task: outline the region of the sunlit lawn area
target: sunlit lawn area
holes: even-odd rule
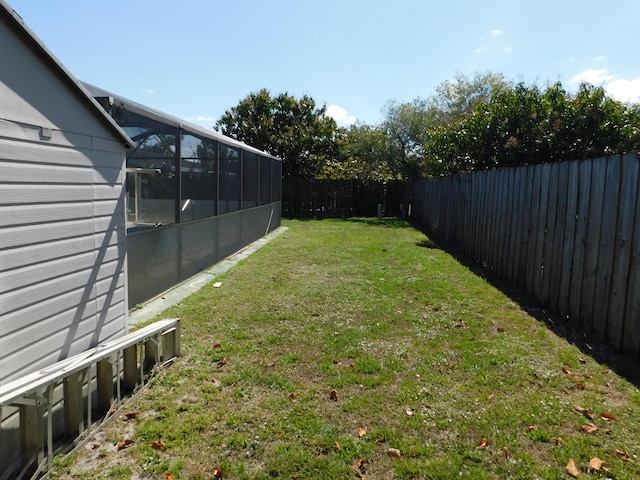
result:
[[[284,221],[289,230],[220,278],[221,286],[210,284],[161,316],[182,318],[183,356],[165,371],[94,438],[67,459],[59,459],[53,478],[316,479],[448,479],[452,478],[495,479],[569,478],[576,472],[583,478],[640,479],[640,392],[635,384],[566,340],[529,313],[535,305],[484,277],[401,220],[356,220]],[[127,438],[133,442],[118,451],[118,443]]]

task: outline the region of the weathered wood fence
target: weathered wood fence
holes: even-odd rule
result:
[[[434,181],[419,181],[412,184],[410,221],[417,227],[461,251],[505,280],[530,294],[543,304],[567,318],[576,327],[621,351],[640,358],[640,194],[638,186],[640,178],[640,158],[636,155],[502,169],[450,176]]]
[[[368,217],[374,217],[378,215],[378,206],[380,206],[382,215],[386,217],[402,217],[407,203],[406,196],[406,183],[402,181],[367,181],[284,178],[282,185],[282,217],[289,218],[317,218],[340,217],[345,218],[357,216]]]

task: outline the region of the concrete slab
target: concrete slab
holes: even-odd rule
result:
[[[285,232],[289,228],[281,226],[264,237],[259,239],[232,255],[215,264],[206,270],[181,283],[147,302],[140,308],[130,311],[128,317],[130,327],[146,321],[152,319],[171,306],[173,306],[215,279],[220,275],[233,267],[238,263],[256,252],[270,241]]]

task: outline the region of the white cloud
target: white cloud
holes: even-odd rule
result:
[[[348,126],[352,124],[356,121],[356,118],[352,116],[349,116],[347,110],[337,105],[329,105],[326,109],[326,116],[333,118],[339,126]]]
[[[607,93],[613,98],[622,102],[640,103],[640,78],[630,80],[622,79],[612,81],[605,86]]]
[[[571,81],[575,86],[584,82],[599,86],[603,86],[609,96],[619,101],[624,102],[640,103],[640,78],[630,79],[618,79],[606,69],[589,69],[574,76]]]
[[[595,58],[596,63],[597,62],[600,62],[606,60],[607,57],[605,56],[599,56]]]
[[[575,84],[579,84],[584,82],[589,83],[595,85],[601,85],[608,81],[612,80],[615,77],[609,73],[607,69],[588,69],[576,75],[570,81]]]
[[[491,33],[491,37],[494,38],[496,38],[504,34],[504,31],[500,29],[494,29]]]

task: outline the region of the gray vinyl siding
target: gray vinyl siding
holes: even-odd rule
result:
[[[39,127],[19,124],[0,120],[0,384],[74,354],[126,332],[125,248],[124,175],[124,149],[121,143],[110,139],[53,131],[51,139],[41,139]]]

